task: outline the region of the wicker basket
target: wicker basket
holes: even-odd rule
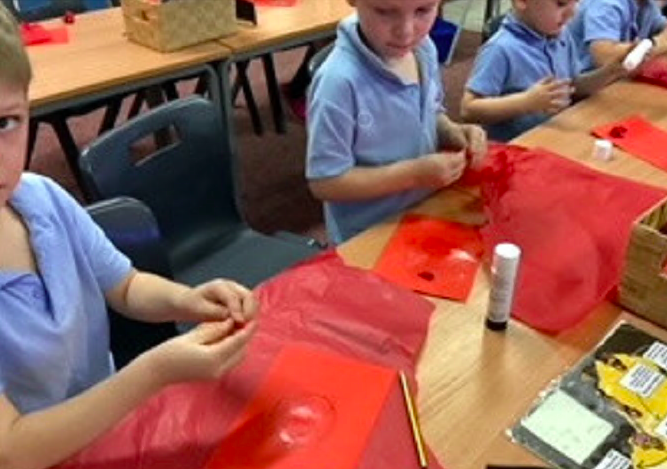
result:
[[[157,50],[164,52],[172,51],[232,34],[236,31],[236,13],[235,0],[174,0],[167,2],[158,2],[147,0],[122,0],[121,4],[127,35],[130,40]]]
[[[626,308],[663,326],[667,326],[667,274],[664,270],[667,257],[667,198],[641,216],[635,223],[633,227],[626,255],[624,270],[619,292],[619,301]]]

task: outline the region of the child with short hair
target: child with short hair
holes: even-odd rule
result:
[[[461,110],[464,121],[485,124],[489,137],[501,141],[508,141],[535,126],[542,123],[571,104],[573,99],[584,97],[625,75],[620,58],[593,72],[582,74],[574,41],[564,27],[574,14],[577,0],[513,0],[513,7],[503,20],[498,31],[483,45],[477,57],[462,99]]]
[[[347,0],[357,10],[357,14],[340,22],[335,47],[315,75],[310,90],[308,116],[307,176],[312,193],[323,201],[329,239],[334,243],[340,243],[372,225],[424,198],[430,193],[458,180],[467,164],[466,152],[473,163],[479,162],[486,153],[486,134],[477,126],[456,124],[447,117],[443,105],[443,92],[436,50],[428,34],[438,12],[439,0]]]
[[[650,55],[659,55],[667,53],[667,20],[654,0],[583,0],[568,28],[578,47],[579,58],[584,70],[594,69],[625,56],[629,50],[638,42],[643,39],[653,39],[654,45]]]
[[[241,360],[255,329],[256,302],[251,292],[234,282],[217,280],[192,288],[133,269],[128,259],[115,248],[73,198],[51,180],[35,174],[22,173],[26,154],[29,107],[27,91],[31,76],[31,68],[15,23],[9,12],[0,6],[0,468],[23,469],[43,469],[58,463],[89,444],[150,396],[171,383],[217,378]],[[133,318],[153,322],[178,320],[207,322],[188,333],[165,342],[143,354],[116,374],[109,351],[109,330],[105,300],[116,310]]]

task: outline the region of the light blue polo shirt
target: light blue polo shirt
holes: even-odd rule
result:
[[[576,47],[570,35],[565,31],[555,38],[549,38],[535,31],[516,18],[513,13],[508,13],[502,22],[500,28],[482,47],[476,59],[466,88],[477,95],[485,97],[497,97],[524,91],[546,77],[551,76],[561,79],[574,79],[580,72]],[[548,120],[550,116],[543,113],[533,113],[520,116],[510,120],[486,126],[488,137],[493,140],[504,141],[511,140],[527,130]]]
[[[582,0],[576,15],[567,26],[576,43],[580,60],[584,70],[589,70],[595,68],[590,51],[590,46],[593,41],[602,40],[625,42],[648,38],[663,30],[667,21],[653,0],[644,0],[640,2],[636,0]]]
[[[29,412],[51,406],[79,393],[106,378],[114,371],[109,351],[109,329],[103,293],[116,285],[131,272],[130,261],[114,247],[88,215],[65,191],[50,180],[33,174],[24,174],[10,201],[11,206],[20,214],[28,228],[40,275],[32,273],[0,270],[0,389],[21,412]]]
[[[308,136],[306,176],[310,180],[337,177],[355,167],[374,167],[387,165],[402,160],[413,159],[437,150],[436,120],[439,113],[444,112],[441,76],[435,47],[428,36],[415,50],[420,69],[421,83],[407,83],[385,67],[383,61],[365,45],[360,36],[358,19],[355,15],[342,21],[339,26],[335,46],[327,59],[318,70],[311,85],[308,103]],[[324,209],[329,240],[337,244],[426,197],[431,190],[410,190],[375,199],[351,202],[324,202]]]

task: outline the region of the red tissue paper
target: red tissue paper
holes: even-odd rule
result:
[[[52,28],[48,29],[39,24],[29,23],[25,23],[21,25],[20,30],[23,42],[27,46],[43,44],[60,44],[67,43],[69,39],[67,27]]]
[[[635,80],[663,87],[667,87],[667,59],[663,57],[657,57],[645,62],[634,76]]]
[[[623,120],[606,124],[596,127],[592,131],[593,135],[609,140],[616,146],[633,155],[646,161],[659,168],[667,171],[667,154],[664,152],[667,147],[667,132],[655,126],[641,116],[632,116]]]
[[[433,305],[416,294],[396,286],[364,270],[348,267],[334,253],[325,253],[272,279],[258,288],[262,312],[257,333],[243,362],[217,383],[187,383],[169,387],[149,400],[92,445],[61,465],[57,469],[163,469],[202,468],[225,437],[266,378],[277,356],[286,344],[301,345],[325,352],[335,353],[369,363],[414,373],[414,365],[426,335]],[[417,467],[417,456],[399,385],[397,380],[392,386],[361,456],[358,469],[376,469],[380,467]],[[433,468],[438,468],[435,458],[431,458]],[[364,393],[363,383],[359,383],[359,392]]]
[[[381,276],[420,293],[462,301],[466,300],[473,286],[483,253],[483,245],[476,227],[466,225],[417,214],[408,214],[403,217],[373,270]]]
[[[531,149],[509,145],[496,145],[491,148],[480,177],[483,199],[489,222],[481,231],[486,252],[492,252],[495,245],[502,242],[513,242],[522,248],[522,256],[512,314],[516,318],[540,330],[558,332],[574,325],[581,320],[612,291],[619,281],[632,223],[643,212],[667,195],[666,191],[595,171],[544,149]]]

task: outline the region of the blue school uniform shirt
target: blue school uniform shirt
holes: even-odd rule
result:
[[[10,201],[11,206],[19,213],[27,227],[40,274],[0,270],[0,391],[22,412],[30,412],[57,404],[87,389],[112,374],[114,369],[109,351],[108,322],[103,292],[119,284],[131,271],[130,261],[114,247],[88,215],[65,191],[50,180],[33,174],[24,174]]]
[[[466,88],[475,94],[484,97],[497,97],[524,91],[546,77],[551,76],[561,79],[574,79],[580,71],[576,47],[570,35],[565,31],[555,38],[549,38],[535,31],[516,18],[512,13],[508,13],[502,22],[499,29],[482,47],[477,56]],[[490,139],[501,141],[508,141],[549,119],[549,115],[542,113],[532,113],[519,116],[513,119],[485,126]]]
[[[653,0],[646,0],[640,3],[635,0],[583,0],[580,5],[575,16],[568,25],[568,29],[573,37],[578,48],[579,59],[584,70],[589,70],[595,68],[590,51],[591,43],[598,40],[607,40],[617,42],[628,42],[648,38],[658,33],[665,28],[666,20]]]
[[[342,21],[338,28],[336,43],[330,55],[318,70],[310,87],[308,110],[307,179],[314,180],[339,176],[355,167],[377,167],[408,159],[413,159],[437,150],[436,120],[439,113],[444,112],[441,76],[435,47],[427,36],[414,51],[420,68],[420,83],[406,83],[386,67],[381,59],[367,47],[360,37],[358,17],[352,16]],[[337,244],[426,197],[432,191],[419,189],[406,191],[370,200],[347,202],[324,202],[324,210],[329,241]]]

